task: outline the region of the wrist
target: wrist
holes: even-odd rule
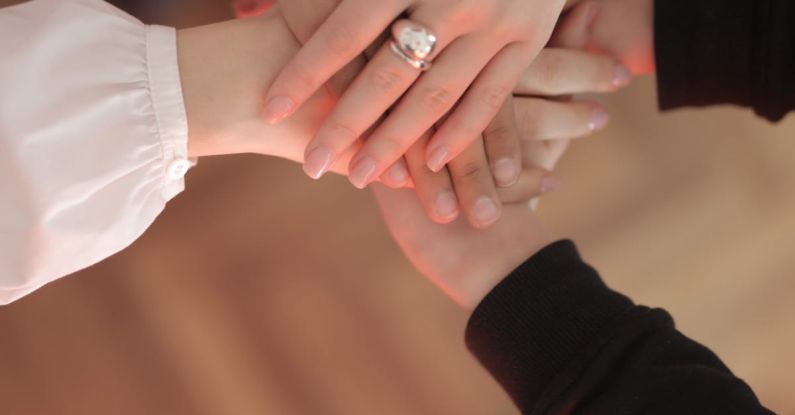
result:
[[[183,94],[188,119],[189,137],[188,145],[190,157],[243,153],[258,153],[298,161],[303,161],[303,149],[330,108],[330,97],[322,91],[315,95],[292,120],[274,127],[261,119],[262,93],[283,67],[298,50],[299,46],[278,12],[278,7],[257,18],[235,20],[177,31],[178,55]]]
[[[472,261],[467,261],[468,264],[472,264],[468,271],[458,275],[461,282],[461,293],[459,303],[466,309],[471,311],[501,282],[524,263],[532,258],[555,240],[551,233],[544,228],[534,216],[519,229],[500,241],[498,245],[493,245],[487,249],[482,248],[473,252]],[[522,204],[518,208],[524,209],[526,205]],[[457,275],[451,275],[453,279]],[[460,278],[462,274],[465,278]]]

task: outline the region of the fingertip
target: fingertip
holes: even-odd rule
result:
[[[628,67],[624,65],[619,63],[614,70],[612,82],[612,87],[615,89],[620,89],[625,87],[629,85],[632,81],[633,77],[632,73]]]
[[[432,150],[429,150],[427,156],[427,167],[435,173],[437,173],[442,170],[449,161],[449,157],[450,153],[449,149],[445,146],[440,146]]]
[[[515,160],[511,158],[504,158],[495,162],[492,166],[492,172],[494,176],[496,184],[500,187],[509,187],[517,183],[519,179],[519,168]]]
[[[610,118],[609,112],[602,106],[597,104],[598,105],[594,105],[591,111],[591,118],[589,122],[588,127],[591,132],[602,130],[608,126]]]
[[[432,218],[436,223],[444,224],[452,222],[457,218],[460,212],[458,200],[454,193],[450,192],[444,192],[439,194],[434,202],[433,207]]]
[[[540,190],[541,194],[545,194],[547,193],[554,192],[560,189],[562,185],[562,181],[556,177],[552,176],[548,176],[542,179]]]
[[[262,113],[262,116],[266,122],[275,125],[288,118],[296,111],[297,105],[294,100],[286,96],[281,95],[270,98],[266,103]]]
[[[484,196],[478,199],[472,208],[470,221],[472,225],[478,229],[486,229],[492,226],[498,221],[501,214],[501,206],[491,197]]]

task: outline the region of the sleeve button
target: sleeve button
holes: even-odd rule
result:
[[[169,179],[174,181],[182,179],[191,167],[190,161],[186,159],[177,159],[170,163],[167,169],[167,174]]]

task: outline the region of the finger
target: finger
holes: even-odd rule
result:
[[[585,49],[590,42],[591,30],[601,11],[601,5],[594,1],[585,1],[572,6],[571,10],[560,20],[556,29],[550,41],[549,46],[554,47],[561,47],[573,49]]]
[[[484,132],[483,136],[486,152],[495,182],[498,187],[509,187],[515,184],[519,178],[522,165],[521,152],[521,143],[515,119],[513,97],[505,100],[500,110]]]
[[[612,92],[628,85],[632,78],[629,69],[617,61],[607,56],[573,50],[548,48],[542,51],[522,76],[513,93],[521,95],[552,96],[574,94]]]
[[[471,225],[478,229],[486,229],[496,223],[501,214],[502,207],[485,153],[485,149],[482,140],[478,140],[451,161],[448,165],[461,208]]]
[[[369,0],[344,0],[291,61],[283,69],[266,92],[263,116],[268,122],[277,123],[291,115],[328,80],[337,72],[359,55],[366,49],[405,7],[406,0],[388,0],[380,1],[378,7],[372,7]],[[362,9],[369,9],[368,19],[361,19]]]
[[[323,176],[330,165],[337,159],[339,154],[346,149],[377,121],[414,82],[419,77],[420,71],[399,60],[390,49],[389,45],[384,45],[344,94],[325,122],[320,127],[317,134],[307,146],[304,170],[310,177],[317,179]]]
[[[550,172],[543,168],[537,167],[526,168],[522,171],[516,184],[508,188],[501,188],[497,190],[500,201],[504,204],[526,202],[541,195],[555,191],[559,189],[561,185],[560,180],[554,177]]]
[[[564,102],[554,101],[537,98],[515,98],[514,103],[514,108],[519,134],[522,140],[548,140],[578,138],[586,136],[594,132],[605,128],[609,121],[609,115],[606,109],[596,102],[586,102],[570,101]]]
[[[375,177],[379,177],[387,167],[404,154],[423,133],[428,130],[445,114],[451,109],[487,62],[491,46],[479,37],[465,37],[453,43],[439,57],[431,70],[425,73],[409,91],[383,124],[379,126],[358,155],[352,160],[350,181],[357,187],[363,188]],[[461,62],[468,62],[462,67]]]
[[[401,158],[396,162],[380,177],[380,181],[387,186],[394,189],[406,187],[409,181],[410,174],[405,159]]]
[[[424,157],[424,151],[429,135],[425,135],[410,148],[405,157],[415,189],[422,205],[430,218],[437,223],[450,223],[458,217],[460,210],[458,202],[449,173],[446,169],[440,172],[432,172],[427,168]]]
[[[510,95],[513,87],[519,79],[534,55],[533,50],[523,43],[514,43],[501,50],[482,72],[448,120],[442,125],[429,144],[426,154],[430,170],[438,170],[455,157],[481,136]]]
[[[524,166],[532,166],[542,168],[550,171],[554,171],[560,159],[565,153],[572,140],[559,139],[555,140],[529,141],[522,144],[522,158]]]

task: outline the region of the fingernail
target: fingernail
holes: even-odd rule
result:
[[[514,160],[509,158],[505,158],[497,161],[493,167],[493,173],[498,184],[503,187],[507,187],[513,185],[518,179],[518,169]]]
[[[540,188],[541,193],[547,193],[559,190],[562,184],[560,180],[554,177],[547,177],[542,180],[541,189]]]
[[[285,96],[276,96],[267,103],[263,113],[263,116],[268,123],[276,124],[288,117],[291,114],[295,107],[295,103],[289,98]]]
[[[434,172],[438,172],[446,165],[448,161],[449,151],[446,146],[441,146],[430,153],[430,155],[428,158],[428,168]]]
[[[532,211],[536,211],[537,210],[539,206],[540,200],[539,198],[533,198],[535,199],[531,199],[528,204],[528,208]]]
[[[316,180],[319,179],[327,172],[331,165],[333,160],[334,154],[328,147],[320,146],[311,151],[305,159],[303,170],[307,175]]]
[[[626,66],[622,64],[618,64],[615,69],[612,84],[616,88],[622,88],[626,86],[631,82],[632,78],[632,74],[630,70]]]
[[[394,184],[399,186],[404,184],[408,179],[409,174],[407,168],[402,162],[398,162],[391,167],[388,172],[388,177],[390,181]]]
[[[455,218],[459,211],[458,208],[458,204],[456,196],[450,192],[446,192],[439,195],[436,200],[435,205],[435,209],[436,213],[441,219],[446,220],[451,220]]]
[[[591,122],[589,123],[589,127],[591,131],[595,131],[604,129],[607,125],[609,121],[609,114],[604,108],[600,107],[595,107],[592,112]]]
[[[480,197],[475,204],[473,208],[473,216],[479,226],[484,227],[490,226],[492,224],[497,221],[499,213],[498,208],[494,200],[489,197]]]
[[[359,189],[363,189],[369,185],[372,180],[377,167],[376,163],[373,159],[368,157],[361,160],[351,169],[349,179],[352,184]]]

